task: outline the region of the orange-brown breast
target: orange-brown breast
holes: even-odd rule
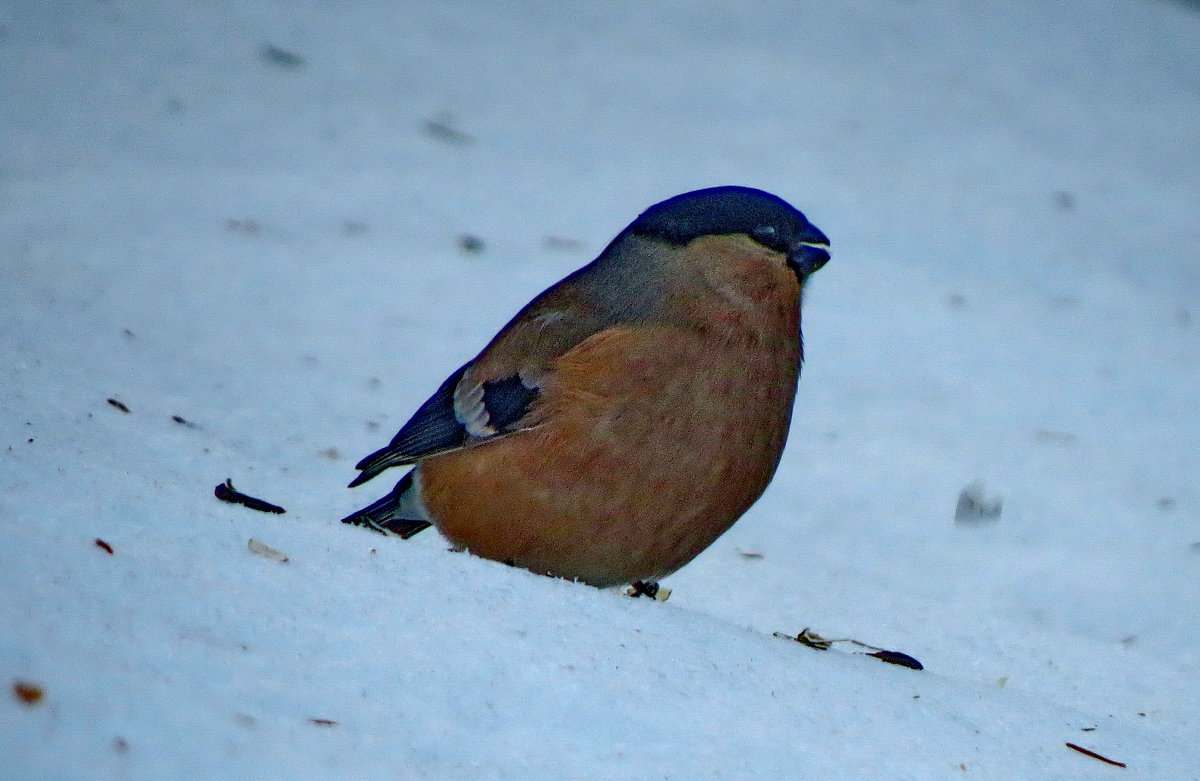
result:
[[[444,536],[475,554],[551,574],[605,586],[663,577],[687,563],[723,533],[762,493],[775,471],[786,439],[799,365],[797,283],[775,257],[768,272],[782,274],[723,295],[691,297],[681,325],[639,324],[609,328],[587,339],[558,358],[543,389],[536,427],[428,459],[417,467],[424,504]]]

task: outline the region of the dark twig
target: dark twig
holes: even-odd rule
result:
[[[872,652],[864,654],[878,659],[882,661],[916,670],[924,670],[923,665],[913,657],[905,653],[886,650],[851,638],[827,639],[806,628],[793,637],[776,631],[774,636],[795,641],[816,650],[828,650],[836,643],[849,643],[867,649]]]
[[[284,508],[242,493],[234,489],[231,479],[227,479],[224,483],[217,485],[214,491],[215,497],[222,501],[239,504],[258,511],[281,514],[285,512]]]
[[[1070,742],[1064,744],[1069,748],[1083,754],[1108,764],[1124,768],[1128,766],[1125,763],[1113,760],[1092,751]]]
[[[923,670],[923,665],[913,657],[905,653],[885,650],[880,650],[876,652],[867,654],[888,663],[905,667],[916,670]]]

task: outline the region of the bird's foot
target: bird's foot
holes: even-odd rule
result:
[[[631,598],[635,598],[643,596],[659,601],[666,601],[669,597],[671,593],[671,589],[662,587],[656,582],[647,582],[638,580],[631,583],[625,590],[625,594]]]

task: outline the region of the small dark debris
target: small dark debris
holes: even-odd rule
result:
[[[422,128],[427,135],[442,142],[460,146],[469,144],[475,141],[473,136],[452,126],[449,119],[435,120],[427,119],[422,122]]]
[[[369,226],[365,223],[359,221],[345,220],[342,224],[342,234],[347,237],[353,237],[363,235],[369,230]]]
[[[946,303],[951,309],[960,310],[966,307],[967,301],[966,297],[959,293],[952,293],[946,297]]]
[[[738,552],[741,557],[748,559],[760,559],[764,558],[764,554],[762,552],[751,550],[743,550],[739,549]]]
[[[1054,195],[1054,202],[1057,207],[1064,211],[1069,211],[1074,209],[1076,205],[1076,198],[1074,194],[1068,191],[1056,191]]]
[[[1065,446],[1073,444],[1077,442],[1078,438],[1074,433],[1045,429],[1039,429],[1034,432],[1034,439],[1039,442],[1047,443]]]
[[[130,413],[131,411],[127,405],[118,400],[114,398],[108,398],[107,401],[108,404],[125,413]]]
[[[378,431],[381,427],[381,423],[374,421],[367,421],[366,426],[368,431]]]
[[[1128,766],[1125,763],[1116,761],[1070,742],[1064,744],[1069,748],[1083,754],[1108,764],[1124,768]]]
[[[285,512],[284,508],[239,492],[233,486],[231,479],[227,479],[224,483],[218,484],[214,490],[214,494],[219,500],[235,504],[239,504],[258,511],[281,514]]]
[[[548,235],[543,238],[543,245],[551,249],[570,250],[581,249],[584,243],[574,238],[552,235]]]
[[[166,101],[165,108],[168,115],[177,115],[182,113],[186,107],[184,103],[180,98],[172,97]]]
[[[261,48],[260,55],[265,62],[284,69],[295,69],[306,65],[306,59],[299,54],[268,43]]]
[[[307,720],[314,725],[328,727],[339,726],[339,722],[333,720],[316,718],[311,718]]]
[[[1091,732],[1096,730],[1098,728],[1094,726],[1092,727],[1087,727],[1081,728],[1081,731],[1087,732]]]
[[[96,538],[94,541],[95,546],[99,547],[110,555],[113,555],[114,551],[111,545],[102,539]]]
[[[331,446],[321,451],[321,455],[328,459],[336,461],[341,459],[342,455],[336,447]]]
[[[35,442],[34,438],[28,438],[27,441],[27,443],[31,444]]]
[[[125,339],[130,341],[135,340],[136,336],[134,332],[128,328],[122,328],[122,335]]]
[[[1190,545],[1191,552],[1195,553],[1200,553],[1200,542],[1195,542]]]
[[[897,665],[916,670],[924,670],[923,665],[913,657],[905,653],[885,650],[881,650],[866,655],[872,656],[888,663]]]
[[[44,698],[44,690],[39,684],[21,680],[15,680],[12,685],[13,696],[25,705],[34,706],[39,704]]]
[[[1174,498],[1168,497],[1163,497],[1157,500],[1157,506],[1164,511],[1173,509],[1175,505],[1175,501]]]
[[[829,650],[832,646],[833,641],[825,639],[808,628],[804,628],[794,637],[781,633],[775,632],[774,636],[793,640],[816,650]]]
[[[113,741],[113,749],[119,754],[124,754],[128,752],[130,747],[128,742],[123,737],[116,737]]]
[[[261,224],[257,221],[252,219],[244,219],[232,218],[227,220],[225,224],[227,229],[231,231],[248,235],[256,234],[260,232],[262,228]]]
[[[470,234],[463,234],[458,237],[457,243],[459,248],[464,252],[470,254],[480,254],[485,249],[485,243],[480,237]]]
[[[915,670],[924,670],[923,665],[913,657],[905,653],[886,650],[851,638],[827,639],[812,631],[808,628],[804,628],[797,635],[793,636],[778,632],[772,633],[776,637],[792,640],[815,650],[824,651],[829,650],[835,643],[846,643],[866,649],[871,653],[858,652],[878,659],[882,661]]]
[[[993,522],[999,519],[1002,508],[1002,499],[998,497],[990,498],[985,496],[983,483],[977,481],[965,487],[959,494],[954,517],[955,524],[967,525],[988,522]]]
[[[178,424],[190,429],[197,429],[199,425],[178,415],[172,415],[171,420]]]

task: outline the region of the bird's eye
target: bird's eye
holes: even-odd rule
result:
[[[777,229],[773,226],[769,225],[755,227],[750,233],[751,238],[765,247],[778,250],[781,249],[780,244],[780,240]]]

